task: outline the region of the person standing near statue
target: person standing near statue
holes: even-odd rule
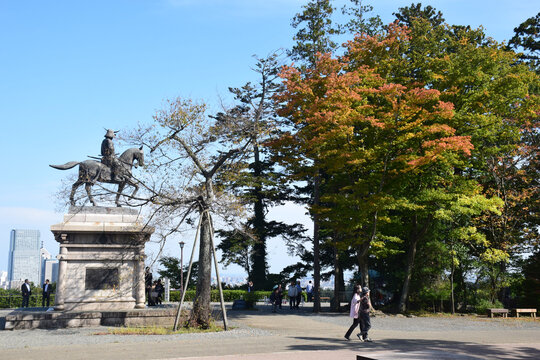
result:
[[[24,280],[26,281],[22,284],[21,288],[22,296],[22,306],[20,307],[28,307],[29,305],[29,300],[31,293],[31,289],[28,278]]]
[[[51,306],[50,305],[50,296],[52,291],[52,287],[50,283],[49,284],[49,279],[46,279],[46,281],[43,285],[42,300],[42,307],[45,307],[45,302],[47,303],[47,307]]]
[[[148,306],[153,306],[155,305],[153,300],[151,296],[153,281],[153,277],[149,267],[146,267],[145,272],[145,290],[146,296],[148,300]]]
[[[108,129],[104,137],[105,137],[101,144],[101,154],[102,158],[101,162],[105,165],[109,167],[111,172],[111,180],[117,180],[118,176],[119,176],[118,171],[119,171],[118,164],[118,160],[116,157],[113,140],[116,135],[114,130]]]

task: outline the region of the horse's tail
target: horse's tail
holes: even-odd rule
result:
[[[50,167],[61,170],[65,170],[70,169],[81,163],[79,162],[74,161],[61,165],[49,165]]]

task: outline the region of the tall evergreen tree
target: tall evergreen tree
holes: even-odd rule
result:
[[[287,54],[294,60],[298,60],[302,69],[312,69],[316,66],[317,60],[320,55],[333,51],[338,46],[332,39],[333,35],[339,34],[339,28],[332,23],[332,15],[335,9],[331,4],[330,0],[313,0],[304,6],[302,12],[296,14],[292,21],[291,25],[298,30],[293,39],[297,42]],[[314,304],[313,311],[320,312],[320,275],[321,271],[320,267],[319,250],[320,243],[319,236],[320,221],[316,212],[310,211],[314,223],[313,238]],[[309,168],[309,172],[304,174],[305,180],[311,185],[310,204],[310,208],[318,206],[320,201],[320,195],[321,175],[316,158],[308,159],[309,166],[302,171],[304,172]],[[304,125],[293,122],[293,126],[302,126]]]
[[[335,9],[331,4],[331,0],[312,0],[303,7],[303,11],[295,15],[291,24],[298,32],[294,35],[293,39],[297,42],[287,54],[294,60],[299,60],[304,67],[313,68],[318,58],[318,54],[323,54],[333,51],[337,46],[336,42],[332,40],[332,36],[340,33],[339,29],[332,23],[332,15]]]
[[[521,59],[530,64],[532,68],[539,72],[540,70],[540,11],[537,15],[528,19],[514,29],[514,35],[508,44],[509,47],[518,51],[524,50]]]
[[[368,14],[373,11],[373,6],[364,4],[362,0],[350,0],[351,5],[344,5],[341,10],[342,14],[347,17],[347,22],[339,26],[342,33],[357,34],[366,34],[373,36],[382,32],[383,30],[383,23],[379,15],[372,16],[368,17]]]
[[[272,286],[266,282],[267,268],[267,258],[266,243],[268,238],[281,237],[287,242],[302,236],[303,228],[300,224],[285,224],[281,222],[267,220],[266,216],[268,207],[282,204],[287,198],[289,192],[284,182],[280,181],[280,175],[270,158],[269,149],[265,144],[277,136],[279,132],[273,97],[281,85],[277,78],[280,67],[280,58],[278,53],[274,53],[265,58],[258,58],[254,69],[259,78],[255,85],[250,82],[239,88],[228,88],[238,104],[232,108],[215,116],[217,122],[237,121],[248,124],[246,128],[250,129],[251,146],[240,161],[230,164],[228,171],[223,173],[220,179],[221,185],[226,187],[241,199],[252,211],[247,222],[239,229],[217,231],[222,240],[218,248],[222,250],[225,264],[234,263],[244,267],[256,290]]]

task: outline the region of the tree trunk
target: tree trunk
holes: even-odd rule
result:
[[[406,302],[407,303],[408,296],[414,263],[415,255],[418,241],[417,224],[417,218],[414,214],[412,221],[411,231],[410,236],[410,244],[407,259],[406,271],[400,299],[398,307],[398,311],[402,313],[407,310]]]
[[[371,243],[375,238],[377,233],[378,219],[378,210],[373,213],[372,227],[367,241],[364,241],[361,245],[357,246],[357,258],[359,266],[359,270],[361,275],[361,285],[364,287],[369,287],[369,270],[368,255]],[[382,182],[381,180],[380,188],[382,188]]]
[[[313,214],[314,229],[313,232],[313,252],[314,260],[313,264],[314,274],[314,299],[313,312],[317,313],[321,311],[320,298],[320,261],[319,238],[319,219],[318,214],[314,213]],[[320,175],[317,169],[314,179],[314,188],[313,205],[318,205],[320,198]]]
[[[450,276],[451,294],[451,313],[454,314],[455,314],[454,292],[454,258],[453,247],[453,243],[451,243],[451,257],[452,255],[451,262],[451,272]]]
[[[190,320],[192,325],[196,324],[204,328],[208,327],[210,323],[211,277],[211,269],[212,253],[210,235],[211,237],[211,228],[210,219],[207,212],[203,212],[203,217],[201,227],[198,270],[198,276],[195,299],[193,305],[193,309]]]
[[[364,287],[366,286],[369,287],[369,270],[368,257],[368,253],[370,242],[365,242],[357,247],[357,258],[359,266],[359,271],[361,275],[361,286]]]
[[[339,311],[340,299],[340,293],[342,290],[343,275],[341,267],[339,261],[339,252],[335,245],[333,249],[334,251],[334,295],[332,299],[331,306],[332,311]]]
[[[343,294],[345,290],[344,270],[342,265],[341,262],[338,262],[339,276],[338,280],[337,278],[338,288],[338,292],[339,294]],[[348,299],[343,299],[341,296],[337,298],[339,299],[338,305],[340,305],[341,301],[341,300],[348,301],[350,300]]]
[[[253,225],[257,239],[253,247],[253,251],[251,256],[252,272],[250,279],[253,283],[256,290],[265,289],[267,265],[266,260],[266,236],[264,206],[261,181],[261,171],[260,156],[258,146],[254,144],[254,166],[253,164],[255,182],[254,193],[255,197]]]
[[[461,270],[461,284],[463,291],[463,308],[465,312],[467,312],[468,304],[468,293],[467,286],[465,280],[465,272],[462,268]]]

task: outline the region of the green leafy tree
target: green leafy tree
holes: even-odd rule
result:
[[[162,268],[163,269],[158,270],[159,277],[170,279],[171,288],[177,289],[181,289],[181,278],[180,259],[175,257],[170,256],[166,256],[159,259],[158,261]],[[189,281],[188,289],[194,289],[197,282],[198,262],[194,262],[192,265],[192,269]],[[184,282],[188,281],[187,275],[188,269],[188,265],[186,264],[183,269],[184,275],[183,273]]]
[[[485,174],[486,155],[499,154],[515,148],[517,136],[535,113],[536,101],[528,90],[535,76],[523,66],[515,66],[515,54],[506,52],[500,45],[486,38],[481,29],[442,25],[442,17],[430,10],[424,17],[407,17],[412,25],[408,28],[392,23],[383,34],[376,36],[360,35],[348,43],[345,56],[337,59],[322,54],[313,69],[289,68],[283,72],[286,89],[279,98],[285,105],[280,113],[295,123],[294,131],[282,138],[280,145],[285,159],[299,168],[316,165],[324,176],[320,202],[310,207],[324,222],[355,239],[350,245],[356,247],[362,274],[367,274],[367,258],[370,251],[388,245],[388,241],[406,240],[408,259],[399,309],[405,310],[417,245],[426,239],[426,234],[438,223],[446,221],[442,214],[452,208],[460,222],[450,222],[450,229],[456,236],[451,238],[462,243],[472,242],[470,238],[456,235],[461,229],[474,227],[473,220],[480,216],[498,217],[498,194],[483,191],[479,175]],[[471,248],[481,248],[480,259],[505,260],[505,248],[482,233],[488,241],[478,241]],[[381,233],[396,218],[401,218],[402,230],[394,237]],[[477,203],[467,203],[465,199],[474,199]],[[456,265],[453,258],[449,263],[452,268]]]
[[[467,161],[456,163],[449,169],[452,175],[447,180],[454,179],[465,185],[458,177],[470,178],[472,184],[485,182],[479,174],[485,174],[490,155],[498,158],[505,153],[509,155],[516,149],[518,134],[524,130],[523,124],[531,123],[535,100],[526,91],[534,81],[532,74],[522,67],[515,66],[515,54],[506,52],[500,45],[487,38],[481,29],[473,29],[469,27],[445,25],[441,14],[432,9],[427,8],[423,10],[417,5],[409,8],[402,8],[396,17],[408,25],[407,40],[395,56],[400,62],[383,63],[385,77],[404,84],[416,83],[441,91],[441,100],[453,104],[454,115],[446,124],[457,130],[454,134],[469,137],[473,147]],[[499,253],[496,249],[505,249],[493,241],[488,241],[486,246],[478,256],[484,259],[504,259],[506,255]],[[408,253],[409,259],[414,260],[415,241],[411,241]],[[404,310],[406,294],[406,278],[399,308]],[[481,195],[486,197],[501,196],[501,194],[491,191],[484,191]],[[486,212],[481,215],[493,218],[500,218],[498,212]],[[428,214],[423,220],[425,225],[436,220]],[[407,189],[408,193],[417,194],[421,187]],[[367,61],[381,63],[377,56]],[[487,254],[498,254],[502,256],[491,256]],[[489,235],[486,231],[485,235],[489,240]]]
[[[534,308],[539,308],[540,306],[540,252],[537,251],[531,255],[525,262],[523,269],[524,280],[522,285],[523,287],[523,303],[519,306]]]
[[[348,45],[346,57],[334,59],[327,55],[322,56],[314,69],[302,72],[298,69],[288,68],[284,73],[286,90],[279,97],[287,104],[282,110],[283,115],[303,125],[298,131],[282,138],[282,151],[287,151],[291,154],[305,154],[316,161],[338,191],[324,194],[321,199],[324,204],[312,208],[337,231],[354,234],[352,245],[357,248],[362,275],[366,284],[368,275],[367,258],[371,244],[378,240],[377,224],[381,221],[387,221],[386,212],[398,206],[408,206],[407,202],[395,196],[394,187],[407,177],[423,168],[429,168],[432,163],[445,161],[444,153],[470,153],[471,146],[468,138],[451,136],[455,130],[443,124],[452,115],[451,106],[439,100],[439,91],[415,88],[408,89],[404,86],[388,83],[373,69],[357,65],[362,51],[370,54],[380,52],[380,48],[389,49],[387,57],[400,45],[404,30],[395,25],[390,28],[391,33],[384,40],[362,35]],[[294,155],[289,160],[297,161]]]

